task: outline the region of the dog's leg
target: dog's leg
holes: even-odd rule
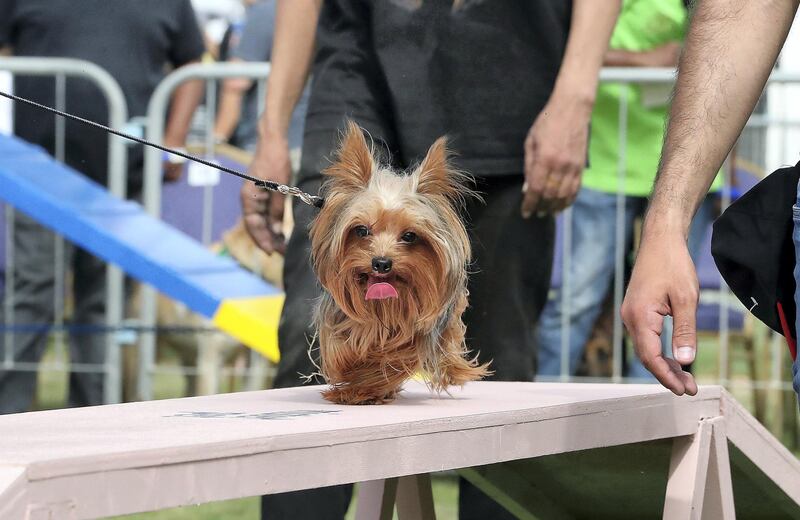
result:
[[[419,357],[413,344],[397,345],[390,345],[372,350],[365,355],[361,355],[346,342],[336,337],[327,337],[323,334],[320,340],[320,350],[322,361],[322,374],[330,387],[321,393],[325,399],[340,404],[380,404],[388,402],[395,398],[403,383],[416,372],[419,366]]]
[[[465,292],[459,299],[440,336],[440,341],[438,345],[433,345],[428,350],[428,359],[423,360],[423,365],[434,389],[438,391],[443,391],[449,386],[461,386],[467,382],[481,379],[491,374],[488,368],[489,363],[479,364],[476,356],[470,359],[464,340],[466,328],[462,321],[461,316],[467,305],[467,297]]]
[[[379,365],[373,364],[366,364],[353,367],[345,372],[336,374],[326,378],[330,386],[322,392],[324,398],[334,403],[355,405],[366,404],[382,404],[392,401],[396,396],[402,385],[409,377],[408,372],[383,368]]]

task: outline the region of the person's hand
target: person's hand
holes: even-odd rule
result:
[[[165,153],[162,165],[162,178],[165,183],[171,183],[180,180],[187,160],[179,156]],[[184,143],[166,138],[164,144],[168,148],[175,150],[180,151],[185,153]]]
[[[634,267],[630,283],[621,310],[622,319],[633,340],[637,354],[646,368],[666,387],[677,395],[695,395],[698,389],[692,375],[682,370],[681,365],[688,365],[694,360],[697,345],[696,336],[696,313],[699,296],[699,285],[694,265],[689,254],[686,242],[681,233],[664,232],[644,237]],[[673,317],[673,327],[672,348],[674,359],[663,357],[660,339],[664,318],[667,314]]]
[[[185,163],[176,163],[166,159],[163,163],[163,178],[164,182],[168,183],[172,183],[178,181],[182,177],[183,170]]]
[[[536,119],[528,133],[524,146],[525,158],[525,182],[523,188],[524,197],[521,210],[524,218],[529,218],[534,212],[538,215],[558,212],[564,209],[574,201],[580,186],[582,172],[586,164],[589,121],[591,114],[591,107],[572,99],[553,96]]]
[[[282,227],[284,210],[285,196],[256,186],[251,182],[245,182],[242,187],[241,194],[243,217],[246,229],[258,246],[269,254],[277,250],[281,254],[285,253],[285,240]],[[253,160],[249,168],[249,175],[265,180],[269,180],[284,184],[288,184],[291,174],[291,167],[288,142],[285,136],[267,135],[261,137]]]

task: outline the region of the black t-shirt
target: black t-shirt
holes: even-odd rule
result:
[[[129,117],[145,115],[150,96],[170,66],[177,67],[200,59],[204,51],[204,42],[189,0],[0,0],[0,47],[10,45],[15,56],[64,57],[83,59],[95,63],[110,73],[120,85],[127,101]],[[105,184],[107,177],[108,136],[103,132],[67,120],[66,125],[66,162],[93,179]],[[87,80],[67,78],[66,108],[68,112],[102,123],[108,123],[107,103],[100,90]],[[14,107],[15,135],[53,151],[55,136],[54,116],[17,103]],[[55,94],[53,78],[19,76],[15,82],[15,93],[53,107]],[[140,146],[129,149],[129,184],[135,191],[141,184],[142,151]]]
[[[460,165],[477,176],[517,174],[523,171],[523,143],[530,126],[549,98],[564,54],[569,30],[572,5],[570,0],[462,0],[456,8],[451,0],[326,0],[321,13],[311,101],[306,126],[306,133],[339,127],[343,114],[353,117],[393,147],[401,167],[420,159],[438,136],[450,135]]]

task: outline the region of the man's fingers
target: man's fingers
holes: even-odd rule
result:
[[[695,395],[698,390],[696,382],[691,374],[682,370],[681,365],[675,360],[663,356],[662,351],[660,337],[662,315],[654,311],[647,311],[635,309],[626,304],[623,308],[623,316],[625,324],[633,338],[636,352],[642,363],[656,378],[663,385],[677,395]]]
[[[246,230],[259,248],[270,254],[275,251],[274,242],[274,236],[269,227],[269,193],[251,183],[244,183],[241,190],[242,212]]]
[[[573,171],[566,175],[559,190],[558,198],[565,201],[565,203],[574,199],[580,186],[581,176],[581,171]]]
[[[561,175],[558,189],[555,195],[553,205],[551,209],[553,214],[563,211],[571,202],[574,199],[576,188],[579,184],[580,178],[580,172],[574,171],[566,171]],[[575,180],[579,180],[576,186]]]
[[[576,175],[572,180],[571,194],[567,200],[565,207],[565,209],[570,206],[574,204],[580,190],[582,178],[582,175]]]
[[[273,235],[268,228],[266,218],[260,214],[250,214],[244,216],[245,227],[251,237],[259,248],[270,254],[274,252],[275,248],[273,242]]]
[[[283,228],[283,223],[284,209],[286,198],[283,194],[272,193],[269,200],[268,217],[268,226],[272,236],[272,242],[273,248],[281,254],[285,254],[285,236]]]
[[[542,194],[542,199],[553,201],[557,199],[563,183],[565,179],[562,172],[550,171],[544,183],[544,188]]]
[[[523,218],[527,219],[532,215],[534,208],[538,207],[540,194],[532,190],[526,182],[523,186],[523,199],[521,211]]]
[[[689,395],[696,395],[698,391],[698,387],[692,374],[683,370],[679,363],[673,359],[665,358],[666,361],[677,377],[679,377],[684,385],[685,393]]]
[[[522,209],[522,214],[524,218],[528,218],[541,206],[542,196],[545,189],[545,183],[547,179],[548,172],[539,161],[533,160],[531,167],[531,174],[526,176],[526,182],[524,188],[524,195]]]
[[[284,213],[284,207],[286,199],[284,195],[277,193],[271,193],[269,197],[268,210],[269,219],[273,224],[273,231],[282,231],[282,229],[277,229],[277,226],[281,226],[282,224]]]
[[[671,307],[673,319],[673,326],[672,349],[674,358],[682,365],[687,365],[694,361],[697,347],[696,334],[696,322],[697,300],[696,292],[688,290],[686,295],[678,296],[671,303]]]
[[[680,366],[676,361],[663,356],[660,335],[663,329],[663,321],[666,308],[659,310],[648,310],[640,305],[628,301],[627,296],[621,311],[623,321],[633,339],[636,352],[642,363],[656,378],[663,385],[677,395],[682,395],[686,393],[693,395],[698,390],[690,374],[682,371]]]
[[[179,164],[171,163],[165,160],[163,171],[163,178],[165,182],[170,183],[178,181],[181,177],[183,172],[183,164]]]
[[[686,388],[683,378],[678,375],[673,368],[661,354],[661,346],[659,334],[652,330],[640,328],[634,334],[634,340],[637,354],[643,364],[656,378],[661,384],[677,395],[682,395],[686,392]]]
[[[662,356],[663,359],[669,367],[669,368],[681,382],[684,388],[684,393],[690,395],[696,395],[698,390],[697,385],[691,373],[684,371],[679,363],[673,359],[664,357]]]

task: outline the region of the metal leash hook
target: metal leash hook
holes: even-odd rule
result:
[[[1,96],[16,102],[20,102],[71,120],[96,128],[100,129],[112,134],[183,158],[239,177],[252,182],[258,187],[286,195],[298,197],[302,202],[313,207],[322,208],[324,201],[322,197],[306,193],[296,187],[279,184],[273,181],[264,180],[253,177],[241,172],[206,160],[181,151],[172,149],[152,142],[111,128],[101,124],[15,95],[0,91]]]
[[[277,191],[284,195],[294,196],[300,198],[300,200],[308,205],[322,209],[324,199],[318,196],[312,195],[302,191],[296,187],[284,185],[277,185]]]

